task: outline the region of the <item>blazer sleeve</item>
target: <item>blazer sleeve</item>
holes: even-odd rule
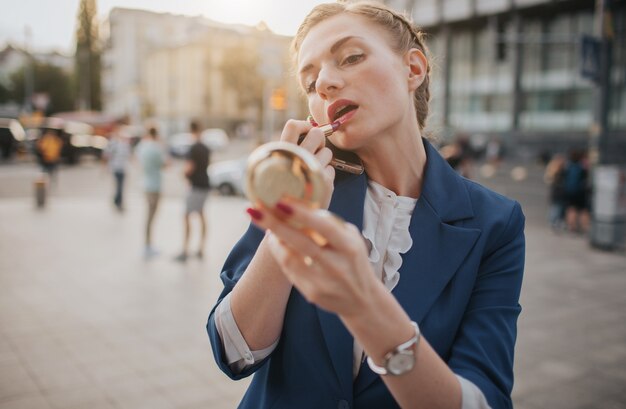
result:
[[[482,259],[472,293],[454,342],[448,364],[454,372],[475,384],[484,394],[489,404],[493,409],[504,408],[512,408],[511,394],[513,385],[513,370],[514,352],[517,330],[517,319],[521,311],[519,300],[523,274],[525,254],[524,217],[519,204],[515,202],[505,227],[501,233],[493,232],[497,239],[490,243]]]
[[[238,373],[234,373],[230,368],[226,359],[223,345],[215,323],[215,312],[217,307],[222,301],[226,295],[230,293],[247,268],[255,254],[264,236],[264,232],[256,227],[251,223],[248,229],[232,250],[226,260],[220,275],[224,288],[215,305],[210,312],[206,328],[210,339],[213,354],[218,367],[228,376],[232,379],[236,380],[244,378],[254,373],[267,361],[268,357]]]

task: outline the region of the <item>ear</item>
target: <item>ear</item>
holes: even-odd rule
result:
[[[410,91],[413,92],[418,89],[426,77],[428,70],[428,61],[423,52],[416,48],[412,48],[405,54],[405,60],[409,69],[408,83]]]

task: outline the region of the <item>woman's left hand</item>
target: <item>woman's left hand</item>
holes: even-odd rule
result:
[[[286,276],[307,300],[326,310],[334,312],[347,318],[362,311],[368,303],[373,286],[376,282],[367,254],[367,248],[359,230],[354,225],[343,222],[327,210],[313,210],[304,205],[291,201],[282,201],[273,209],[260,209],[260,217],[253,220],[260,227],[271,231],[268,241],[270,250]],[[311,237],[311,231],[323,238],[326,244],[320,247]]]

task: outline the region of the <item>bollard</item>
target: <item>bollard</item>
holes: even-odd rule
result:
[[[45,174],[41,174],[34,182],[35,194],[36,207],[41,209],[45,207],[46,200],[47,186],[47,182]]]
[[[592,221],[590,236],[590,243],[593,247],[608,250],[626,250],[626,168],[619,165],[602,165],[595,168],[593,176],[593,188]]]

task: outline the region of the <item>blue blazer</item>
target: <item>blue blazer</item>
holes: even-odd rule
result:
[[[427,162],[423,190],[414,210],[409,228],[413,241],[412,247],[403,257],[399,283],[392,293],[412,319],[418,323],[424,337],[455,373],[473,382],[483,393],[492,408],[512,408],[511,393],[513,382],[513,362],[517,319],[521,309],[519,302],[524,263],[524,218],[519,204],[458,175],[426,140]],[[241,373],[233,373],[225,362],[223,348],[214,321],[215,306],[210,314],[207,327],[215,359],[222,370],[233,380],[255,375],[240,404],[239,408],[307,409],[341,408],[370,409],[398,408],[397,404],[381,379],[364,363],[356,380],[352,379],[353,339],[338,317],[308,302],[293,288],[289,299],[279,344],[269,357]],[[367,176],[337,175],[330,210],[362,229],[363,207],[367,186]],[[225,287],[217,304],[230,292],[246,269],[264,235],[262,231],[251,225],[227,258],[221,276]]]

